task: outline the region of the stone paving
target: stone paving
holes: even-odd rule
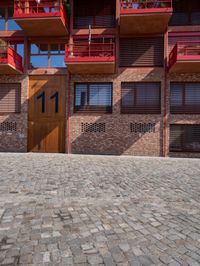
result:
[[[60,155],[44,154],[12,154],[0,153],[0,265],[98,265],[141,266],[157,265],[184,266],[188,265],[195,266],[200,265],[200,160],[194,159],[174,159],[152,158],[126,157]]]

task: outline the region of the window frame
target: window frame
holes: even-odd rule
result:
[[[67,66],[59,67],[52,67],[51,64],[51,56],[56,56],[56,55],[60,56],[64,56],[65,58],[65,49],[64,47],[63,54],[61,52],[61,46],[64,45],[65,47],[66,43],[61,41],[57,43],[58,42],[42,42],[35,40],[37,41],[32,41],[29,46],[29,70],[37,69],[39,68],[39,69],[43,68],[44,69],[65,69],[66,67]],[[35,67],[31,67],[31,57],[34,56],[47,56],[47,67]],[[47,45],[47,54],[36,53],[32,54],[31,51],[31,45],[35,45],[34,44],[39,46],[42,45]],[[51,52],[51,46],[54,45],[58,45],[59,52],[58,54],[52,53]],[[38,46],[38,51],[40,51],[40,49]],[[63,61],[64,63],[64,58]]]
[[[177,114],[184,115],[193,115],[200,114],[200,106],[199,104],[199,109],[196,110],[196,107],[194,107],[196,105],[189,105],[185,104],[186,100],[186,86],[190,84],[199,84],[199,91],[200,89],[200,82],[170,82],[170,100],[169,98],[170,106],[170,114],[175,115],[179,115]],[[181,105],[177,107],[172,106],[171,100],[172,94],[171,96],[172,90],[172,89],[171,85],[174,84],[182,85],[181,94],[182,99],[182,103]],[[199,100],[200,102],[200,97]],[[192,109],[193,106],[194,108]],[[196,106],[198,106],[197,104]],[[174,109],[176,110],[173,110]]]
[[[112,113],[113,99],[113,83],[111,82],[75,82],[74,85],[74,113],[105,113],[110,114]],[[102,107],[97,106],[93,107],[88,104],[90,98],[89,97],[90,85],[100,85],[102,84],[107,84],[111,85],[111,101],[110,106],[100,106]],[[82,108],[81,109],[81,104],[79,108],[77,108],[76,103],[76,96],[77,94],[76,89],[76,85],[81,85],[79,84],[86,85],[87,87],[87,105]]]
[[[184,131],[184,128],[191,127],[199,127],[199,131],[200,129],[200,124],[170,124],[170,133],[169,148],[169,152],[170,152],[174,153],[172,152],[185,153],[200,153],[200,148],[196,150],[189,149],[185,147],[186,145],[184,140],[186,139],[187,132],[181,136],[180,137],[180,141],[181,145],[180,148],[172,148],[171,145],[171,127],[180,127],[180,130],[183,131]],[[200,145],[200,140],[199,143]]]
[[[161,87],[161,82],[121,82],[121,95],[120,112],[122,114],[127,114],[146,115],[150,114],[151,115],[161,115],[161,91],[162,85]],[[141,108],[142,105],[136,104],[138,105],[135,105],[137,102],[137,90],[140,88],[135,87],[135,84],[159,84],[159,106],[159,110],[154,110],[151,111],[147,110],[148,108],[146,110],[144,109],[139,111],[137,108]],[[123,90],[122,85],[126,83],[133,84],[133,88],[134,100],[134,105],[132,106],[131,107],[123,106]],[[137,110],[130,110],[131,108],[134,109],[134,108]],[[156,108],[154,109],[158,108],[158,107],[153,106]],[[126,109],[130,108],[129,109],[129,110]]]

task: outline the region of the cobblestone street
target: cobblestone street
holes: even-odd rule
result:
[[[187,265],[196,266],[200,265],[200,160],[194,159],[173,159],[153,158],[63,155],[43,154],[16,154],[0,153],[0,265],[108,265],[131,266],[168,265],[172,266]]]

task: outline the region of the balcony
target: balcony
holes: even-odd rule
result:
[[[199,72],[200,66],[200,41],[179,41],[175,46],[170,54],[169,59],[169,72],[188,73],[194,73]]]
[[[68,30],[67,28],[68,22],[66,13],[64,5],[62,0],[41,0],[40,3],[37,3],[36,0],[14,0],[14,13],[13,17],[19,26],[24,30],[27,35],[32,36],[60,36],[68,34]]]
[[[65,62],[71,74],[110,74],[115,72],[115,44],[113,43],[77,43],[70,45],[66,46],[66,49]]]
[[[14,49],[8,46],[0,46],[0,74],[22,74],[23,70],[22,61],[22,57],[19,55],[17,53]]]
[[[120,17],[120,33],[125,35],[126,34],[150,34],[163,33],[167,30],[168,23],[172,14],[172,0],[162,0],[164,1],[156,0],[121,0]]]

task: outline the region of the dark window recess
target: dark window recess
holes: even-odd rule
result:
[[[81,83],[77,83],[79,84],[75,84],[75,111],[88,112],[98,112],[111,113],[112,111],[112,84],[110,83]]]
[[[154,123],[130,123],[130,132],[133,133],[137,134],[140,133],[155,133],[155,128],[156,124]]]
[[[173,152],[200,152],[200,125],[170,125],[170,151]]]
[[[171,19],[169,23],[170,26],[189,25],[200,25],[200,1],[198,0],[189,0],[191,1],[185,0],[175,0],[177,1],[173,1],[173,13]]]
[[[120,41],[120,65],[121,67],[125,67],[148,66],[163,66],[164,52],[164,41],[163,37],[156,37],[154,38],[121,38]]]
[[[122,82],[121,93],[121,98],[122,96],[121,103],[121,113],[144,114],[160,114],[161,112],[161,106],[160,102],[161,88],[160,83],[132,83],[124,82],[123,84]]]
[[[0,86],[0,113],[19,113],[21,110],[21,85],[19,84],[13,84],[1,83]]]
[[[106,124],[104,123],[81,123],[81,132],[84,133],[104,133],[106,130]]]
[[[80,29],[81,28],[89,28],[89,24],[93,28],[114,28],[116,24],[115,13],[115,0],[103,0],[99,1],[89,0],[75,0],[74,3],[74,28]]]
[[[170,110],[172,114],[200,114],[200,83],[171,83],[170,88]]]
[[[5,122],[5,121],[1,123],[0,124],[0,132],[16,132],[17,130],[17,123],[15,122],[7,122],[9,121]]]

